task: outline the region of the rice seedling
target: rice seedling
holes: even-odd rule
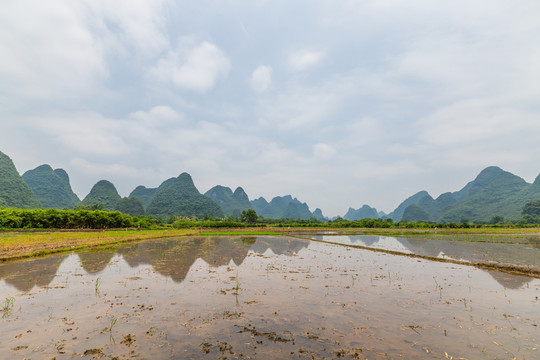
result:
[[[116,343],[114,338],[113,335],[112,330],[113,326],[117,323],[117,318],[115,317],[114,316],[111,320],[111,322],[109,328],[110,337],[109,338],[111,342],[115,344]]]
[[[236,282],[235,291],[233,292],[233,296],[234,295],[238,296],[239,295],[239,291],[240,283],[238,277],[238,272],[237,270],[236,277]]]
[[[5,300],[4,304],[1,309],[2,314],[3,312],[2,318],[4,318],[9,317],[13,308],[14,304],[14,298],[12,297],[6,297]]]
[[[111,320],[110,326],[109,328],[109,332],[112,332],[112,329],[115,324],[116,324],[118,319],[115,317],[114,316]]]
[[[101,285],[102,281],[101,277],[99,277],[96,279],[95,286],[95,293],[96,295],[99,294],[99,289]]]

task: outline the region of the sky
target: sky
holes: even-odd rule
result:
[[[44,163],[68,171],[74,191],[83,199],[98,180],[107,179],[126,197],[137,185],[156,187],[163,181],[187,171],[202,194],[217,184],[234,189],[241,185],[251,199],[290,195],[329,216],[344,215],[350,207],[357,209],[366,204],[388,213],[406,198],[423,189],[435,197],[446,191],[457,191],[487,166],[498,166],[531,182],[540,172],[540,1],[458,0],[447,2],[424,0],[223,0],[173,1],[161,0],[75,1],[3,0],[0,13],[0,150],[11,157],[21,174]]]

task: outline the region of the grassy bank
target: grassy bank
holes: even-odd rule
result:
[[[190,230],[116,230],[104,231],[96,230],[94,231],[6,231],[0,232],[0,261],[4,261],[8,259],[21,258],[79,249],[113,244],[121,242],[158,238],[191,235],[198,233],[198,231]]]

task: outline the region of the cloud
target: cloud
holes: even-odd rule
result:
[[[148,57],[153,56],[169,46],[169,41],[165,31],[166,23],[165,13],[167,0],[118,0],[113,2],[105,0],[90,0],[84,3],[91,10],[89,23],[96,33],[100,34],[104,43],[110,46],[109,51],[116,51],[120,48],[135,52],[139,55]]]
[[[321,51],[307,50],[301,50],[293,53],[288,57],[287,62],[287,66],[290,70],[295,71],[304,71],[318,64],[322,59],[325,55],[325,53]]]
[[[83,173],[89,175],[100,174],[100,176],[108,176],[112,175],[124,177],[137,177],[139,174],[139,169],[131,166],[127,166],[123,164],[107,164],[91,162],[81,158],[74,158],[70,161],[70,165],[71,165],[79,170]]]
[[[3,4],[0,16],[0,93],[6,94],[13,99],[63,99],[87,95],[101,80],[107,77],[108,71],[104,57],[104,48],[86,26],[84,8],[76,3],[52,1],[45,6],[39,1],[22,2],[12,0],[7,4]]]
[[[136,120],[140,122],[146,126],[154,127],[161,126],[170,125],[183,122],[186,116],[174,110],[168,106],[155,106],[148,111],[144,111],[140,110],[129,114],[128,117],[129,118]]]
[[[390,135],[384,131],[380,120],[370,116],[366,116],[358,120],[354,120],[345,126],[346,130],[342,138],[349,147],[353,149],[368,146],[372,146],[382,142],[386,142]]]
[[[32,122],[36,128],[46,134],[56,142],[61,144],[69,149],[80,153],[113,156],[125,155],[132,151],[132,147],[128,145],[119,125],[114,119],[107,118],[97,113],[91,112],[84,113],[75,113],[64,116],[42,117],[33,118]]]
[[[150,76],[164,83],[171,83],[178,88],[202,93],[206,93],[215,86],[219,78],[226,77],[230,69],[231,65],[229,60],[217,46],[209,42],[205,41],[195,45],[192,38],[187,38],[182,41],[177,49],[169,51],[167,55],[159,59],[155,67],[150,70]]]
[[[489,98],[491,99],[471,99],[457,102],[437,110],[426,117],[417,121],[414,125],[419,131],[419,138],[424,142],[441,145],[457,145],[469,142],[473,143],[497,137],[510,137],[514,134],[523,134],[527,132],[540,133],[540,124],[536,115],[512,106],[504,104],[502,99]]]
[[[323,143],[318,143],[313,146],[313,156],[318,159],[326,159],[324,160],[331,158],[336,152],[336,150],[331,146],[327,144]]]
[[[137,63],[134,58],[151,58],[168,46],[169,42],[165,33],[164,0],[120,0],[113,3],[105,0],[70,2],[51,0],[44,6],[42,1],[31,0],[23,3],[18,1],[8,1],[3,5],[0,14],[0,93],[17,100],[28,99],[49,101],[71,99],[87,99],[98,91],[103,97],[106,82],[111,75],[112,64],[120,59],[124,64],[127,57],[133,65]]]
[[[257,92],[264,92],[269,89],[272,83],[272,67],[268,66],[261,65],[254,70],[250,79],[250,83],[253,89]]]
[[[276,127],[286,130],[307,130],[307,126],[312,127],[330,119],[332,112],[336,110],[342,98],[340,93],[336,91],[332,86],[310,87],[298,85],[294,85],[272,97],[262,99],[258,107],[261,123],[266,126]]]

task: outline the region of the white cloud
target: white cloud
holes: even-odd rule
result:
[[[304,71],[318,64],[322,60],[325,55],[325,53],[321,51],[307,50],[301,50],[293,53],[288,57],[287,62],[287,66],[290,70],[295,71]]]
[[[76,113],[63,116],[34,118],[32,121],[33,125],[51,138],[56,142],[61,144],[72,151],[89,154],[106,155],[113,156],[124,155],[132,151],[121,131],[118,123],[113,119],[106,118],[97,113],[90,112],[86,113]]]
[[[341,94],[330,86],[314,87],[308,87],[295,85],[273,97],[266,98],[261,101],[259,106],[260,120],[263,125],[280,128],[286,130],[295,130],[302,129],[306,130],[306,126],[312,127],[330,119],[332,112],[336,110],[341,100]]]
[[[89,175],[100,174],[100,176],[108,176],[110,175],[126,177],[137,177],[139,174],[139,169],[131,166],[127,166],[123,164],[107,164],[91,162],[81,158],[74,158],[70,161],[70,165],[76,168],[85,174]]]
[[[47,2],[47,6],[39,6],[43,3],[39,1],[22,2],[18,1],[9,1],[2,4],[0,17],[0,92],[6,94],[13,98],[47,99],[80,97],[92,90],[97,83],[108,75],[102,47],[85,25],[85,15],[83,7],[76,3],[57,1]]]
[[[331,146],[327,144],[323,143],[318,143],[313,146],[313,156],[318,159],[323,159],[325,160],[331,158],[336,152],[336,150]]]
[[[136,120],[142,123],[146,126],[154,127],[158,126],[171,125],[177,123],[183,122],[185,118],[184,114],[179,113],[168,106],[156,106],[147,111],[142,111],[142,110],[134,112],[128,115],[129,118]]]
[[[363,147],[367,145],[371,146],[382,142],[388,139],[389,135],[384,131],[380,120],[370,116],[366,116],[358,120],[356,120],[345,126],[346,130],[342,138],[345,140],[345,144],[354,149],[354,148]]]
[[[3,2],[0,19],[0,92],[14,100],[22,102],[26,99],[36,100],[45,100],[86,99],[100,91],[100,96],[104,95],[105,83],[111,74],[111,62],[115,61],[120,54],[130,59],[152,57],[168,46],[168,39],[165,33],[164,0],[121,0],[113,2],[102,0],[81,1],[75,2],[56,0],[47,1],[31,0],[23,2],[8,0]]]
[[[212,89],[216,84],[219,78],[226,77],[230,69],[231,65],[229,60],[217,46],[209,42],[205,41],[195,45],[192,38],[187,38],[180,42],[178,49],[169,51],[165,57],[159,59],[155,67],[150,70],[150,75],[160,81],[166,83],[171,83],[175,86],[182,89],[205,93]]]
[[[415,127],[419,130],[419,138],[424,142],[441,145],[456,145],[468,142],[474,143],[496,137],[504,137],[511,138],[514,133],[521,134],[525,131],[529,134],[540,134],[540,124],[536,115],[512,106],[505,105],[502,99],[472,99],[460,101],[440,109],[415,123]]]
[[[110,46],[109,51],[118,51],[118,48],[126,48],[133,47],[137,55],[148,56],[153,56],[164,49],[170,44],[165,32],[166,20],[165,12],[167,0],[118,0],[113,2],[105,0],[89,0],[85,3],[92,11],[93,18],[89,21],[94,29],[104,38],[103,42]]]
[[[272,67],[268,66],[261,65],[254,70],[250,79],[250,83],[253,89],[257,92],[264,92],[269,89],[272,83]]]

